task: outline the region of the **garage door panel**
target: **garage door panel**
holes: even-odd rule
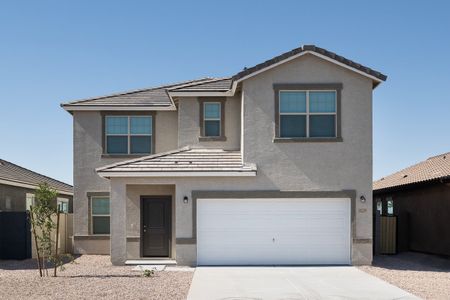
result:
[[[286,199],[198,199],[197,210],[197,237],[198,265],[225,265],[229,264],[238,265],[311,264],[350,264],[350,199]]]

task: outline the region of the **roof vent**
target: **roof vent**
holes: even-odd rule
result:
[[[3,161],[0,160],[0,166],[4,166],[5,165]]]
[[[444,154],[443,159],[446,159],[446,155],[445,156]]]
[[[404,178],[408,177],[408,175],[406,174],[404,174],[403,177]]]
[[[380,181],[385,180],[384,176],[383,178],[380,179]]]

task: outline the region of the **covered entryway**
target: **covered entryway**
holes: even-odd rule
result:
[[[171,202],[172,200],[170,196],[143,196],[141,199],[142,225],[142,257],[170,257],[171,233]]]
[[[349,198],[257,198],[247,199],[243,198],[211,199],[197,199],[197,259],[198,265],[310,265],[333,264],[351,264],[351,202]]]

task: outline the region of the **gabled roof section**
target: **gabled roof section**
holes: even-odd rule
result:
[[[231,88],[232,80],[231,76],[226,78],[219,78],[207,82],[203,82],[191,84],[183,87],[180,87],[170,88],[170,92],[203,92],[201,91],[209,92],[213,91],[217,92],[221,92],[230,90]]]
[[[382,81],[386,81],[387,76],[377,71],[362,65],[330,51],[313,45],[305,45],[282,54],[249,68],[246,68],[232,77],[233,81],[240,81],[285,62],[305,54],[310,53],[340,65],[351,69],[374,80],[374,87]]]
[[[121,110],[175,110],[173,102],[168,92],[168,89],[173,88],[180,88],[188,86],[192,84],[198,84],[212,81],[216,79],[207,77],[178,83],[165,85],[143,89],[129,91],[113,94],[91,98],[83,99],[66,103],[60,105],[65,109],[69,111],[76,110],[112,110],[116,109]]]
[[[374,191],[400,187],[420,183],[442,179],[450,179],[450,152],[431,157],[426,160],[378,180],[373,183],[373,189]]]
[[[51,187],[55,189],[60,193],[64,194],[73,195],[73,187],[70,185],[57,180],[35,172],[12,163],[2,159],[0,159],[0,183],[7,185],[18,186],[33,189],[37,188],[40,183],[46,182]]]
[[[106,178],[115,177],[191,177],[214,176],[256,176],[256,166],[253,164],[243,164],[240,151],[231,151],[220,149],[203,149],[186,147],[176,150],[152,155],[140,158],[117,163],[95,169],[99,175]]]

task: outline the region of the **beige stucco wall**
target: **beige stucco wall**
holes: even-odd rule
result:
[[[188,196],[191,200],[193,190],[263,190],[328,191],[355,190],[357,199],[363,194],[367,200],[365,204],[356,200],[355,241],[352,246],[352,264],[369,264],[372,259],[371,241],[372,235],[372,193],[371,189],[372,171],[372,83],[370,79],[310,55],[307,55],[247,80],[242,84],[242,95],[227,99],[226,110],[226,142],[199,142],[199,113],[198,100],[185,98],[178,101],[177,136],[178,141],[174,144],[174,130],[162,134],[157,130],[168,130],[175,117],[169,113],[165,127],[156,127],[156,149],[168,150],[187,145],[206,147],[221,147],[227,149],[239,149],[241,125],[243,129],[243,154],[245,162],[256,163],[258,167],[257,177],[235,178],[117,178],[111,180],[111,244],[112,262],[122,264],[128,258],[135,258],[138,252],[139,234],[134,223],[139,214],[136,202],[139,194],[152,192],[152,185],[175,185],[174,207],[175,238],[192,238],[192,200],[187,204],[183,203],[183,197]],[[274,133],[274,83],[343,83],[341,117],[343,142],[323,143],[273,143]],[[75,199],[81,199],[74,213],[78,212],[80,219],[74,232],[87,233],[87,199],[83,200],[87,191],[101,191],[110,188],[106,181],[92,174],[95,166],[107,164],[105,160],[99,159],[98,138],[93,132],[101,135],[101,120],[92,113],[80,113],[85,115],[75,118],[82,124],[73,124],[78,131],[74,140],[82,146],[75,146]],[[196,264],[196,244],[176,244],[175,256],[179,264]],[[169,137],[167,145],[158,147],[158,137],[163,140],[166,133]]]
[[[89,238],[90,234],[89,229],[89,201],[87,193],[92,192],[109,192],[110,188],[109,180],[103,179],[96,174],[95,168],[130,158],[116,157],[117,158],[102,157],[102,117],[100,112],[80,111],[73,112],[74,145],[74,199],[73,203],[74,223],[74,236],[78,236],[74,243],[75,253],[109,254],[109,240],[93,240]],[[178,119],[176,111],[159,111],[155,113],[155,152],[163,152],[177,148],[178,127],[177,125]]]
[[[311,55],[307,55],[258,75],[243,82],[242,90],[244,101],[244,141],[243,152],[245,161],[258,164],[258,175],[253,185],[258,188],[271,187],[282,190],[339,190],[352,189],[356,190],[358,199],[362,194],[367,200],[365,204],[357,200],[356,215],[356,240],[366,240],[372,237],[372,81],[363,76]],[[274,133],[274,94],[273,85],[279,83],[343,83],[341,102],[341,127],[343,142],[319,143],[273,143]],[[359,243],[353,243],[353,257],[355,263],[370,263],[372,259],[371,246]]]
[[[141,204],[141,196],[171,196],[172,200],[172,220],[175,220],[176,203],[175,202],[175,185],[140,185],[132,184],[126,186],[126,201],[127,203],[126,207],[127,245],[127,259],[137,259],[141,257],[140,253],[141,227],[141,212],[140,208]],[[175,228],[172,228],[172,242],[171,257],[176,258],[175,239],[176,235]]]
[[[236,150],[240,149],[240,138],[241,122],[240,118],[241,104],[240,94],[233,97],[227,97],[225,103],[225,133],[226,141],[199,141],[200,131],[200,106],[198,98],[181,98],[178,103],[178,108],[179,112],[178,117],[178,141],[179,147],[188,146],[208,148],[220,148],[230,150]]]

